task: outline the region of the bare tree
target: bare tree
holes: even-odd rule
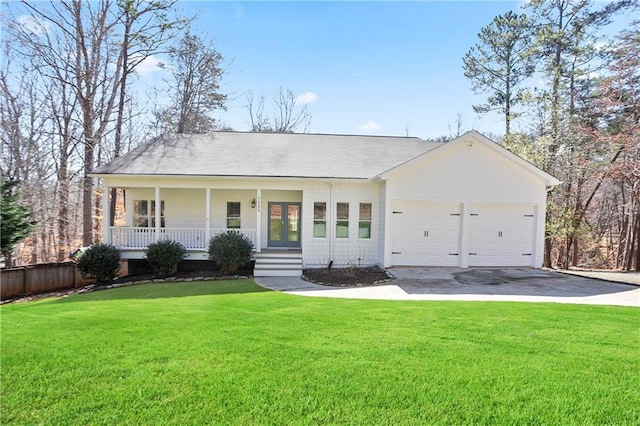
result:
[[[467,131],[467,129],[462,120],[462,115],[458,112],[454,121],[448,125],[449,133],[449,138],[454,139],[460,136]]]
[[[52,225],[50,218],[52,213],[50,208],[43,208],[41,203],[52,198],[51,183],[54,162],[48,149],[51,138],[50,130],[51,120],[48,111],[48,98],[42,96],[40,80],[29,72],[29,65],[17,62],[15,65],[11,60],[14,52],[10,40],[6,38],[2,41],[4,52],[6,58],[0,71],[0,171],[5,178],[21,181],[22,202],[29,206],[32,216],[38,223],[38,230],[27,237],[16,249],[29,245],[36,254],[42,242],[38,236],[41,232],[49,232]],[[19,262],[22,256],[18,255],[15,259]],[[38,257],[31,257],[33,261]]]
[[[307,132],[310,124],[311,114],[306,103],[298,102],[295,94],[289,89],[279,87],[273,99],[275,112],[270,117],[264,113],[265,101],[265,96],[261,95],[257,101],[251,91],[247,95],[247,108],[250,120],[250,128],[252,132],[293,133],[302,128],[303,133]]]
[[[38,25],[35,29],[13,24],[14,32],[21,41],[27,55],[37,57],[42,64],[38,69],[43,78],[64,83],[70,87],[80,112],[79,120],[82,125],[83,176],[83,245],[90,245],[93,241],[92,225],[93,217],[93,179],[89,176],[95,164],[97,150],[105,135],[113,126],[113,113],[117,108],[115,149],[118,156],[120,151],[124,104],[126,100],[127,78],[139,64],[173,36],[173,32],[184,20],[169,21],[166,12],[172,10],[175,0],[149,2],[144,0],[103,0],[92,2],[77,0],[57,1],[44,6],[23,2],[23,11]]]

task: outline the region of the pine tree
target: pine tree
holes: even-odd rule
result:
[[[504,117],[506,135],[511,134],[511,121],[519,115],[512,108],[522,100],[523,90],[520,86],[522,82],[532,75],[534,71],[534,64],[532,60],[533,48],[532,34],[529,22],[526,15],[518,15],[511,11],[503,15],[498,16],[478,34],[479,42],[469,50],[463,59],[465,75],[471,82],[474,93],[488,93],[487,103],[473,106],[475,112],[484,113],[492,111],[499,111]]]
[[[12,259],[11,255],[16,244],[17,244],[29,235],[37,223],[29,220],[30,213],[26,208],[19,204],[20,194],[17,190],[20,181],[3,179],[0,190],[1,194],[0,213],[1,213],[0,222],[1,251],[5,258],[6,266],[12,266]]]

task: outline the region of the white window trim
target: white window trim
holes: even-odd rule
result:
[[[373,218],[374,206],[373,202],[359,202],[358,205],[358,232],[357,232],[359,240],[369,240],[373,239]],[[362,204],[370,204],[370,219],[366,220],[361,219],[360,214],[360,208]],[[369,222],[370,227],[369,228],[369,237],[360,237],[360,222]]]
[[[312,226],[312,238],[316,240],[326,240],[328,237],[328,228],[329,224],[328,215],[329,211],[328,210],[329,203],[325,201],[313,201]],[[315,224],[316,220],[323,220],[325,227],[325,237],[319,237],[315,236]],[[321,203],[325,204],[324,219],[315,219],[315,203]]]
[[[153,224],[153,220],[155,217],[155,206],[153,206],[155,199],[133,199],[131,221],[133,227],[146,228],[155,228],[155,224]],[[142,216],[137,216],[135,206],[136,202],[147,201],[147,213],[146,217],[147,221],[147,226],[136,226],[136,217],[144,217]],[[165,200],[160,200],[160,211],[165,213],[163,216],[162,213],[160,219],[160,224],[162,228],[166,228],[166,204]],[[162,220],[162,219],[164,219],[164,225]],[[161,207],[164,205],[164,209]]]
[[[225,205],[226,209],[225,214],[225,228],[228,229],[242,229],[242,202],[238,200],[227,200]],[[239,214],[237,218],[229,216],[229,203],[235,203],[239,204],[240,209]],[[239,224],[238,228],[230,228],[229,225],[229,221],[230,217],[232,219],[238,219],[240,223]]]
[[[335,219],[336,217],[335,224],[335,240],[346,240],[350,239],[351,235],[351,223],[352,218],[351,211],[351,201],[338,201],[335,205]],[[339,219],[338,214],[338,204],[347,204],[348,214],[346,219]],[[338,222],[347,222],[347,237],[338,237]]]

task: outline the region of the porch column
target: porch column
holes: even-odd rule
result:
[[[257,189],[256,192],[256,243],[255,252],[261,252],[261,189]]]
[[[161,233],[161,209],[160,188],[155,186],[155,237],[154,241],[159,241]]]
[[[211,238],[211,189],[206,187],[205,193],[206,193],[205,200],[206,198],[205,215],[205,243],[205,247],[208,247],[208,244]]]
[[[103,216],[103,244],[111,244],[111,231],[110,226],[111,222],[110,213],[110,187],[103,180],[103,191],[102,204]]]

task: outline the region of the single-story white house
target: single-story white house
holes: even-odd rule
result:
[[[125,189],[126,226],[104,227],[104,241],[119,247],[123,258],[140,259],[149,243],[163,237],[182,242],[188,250],[188,260],[207,259],[208,240],[214,235],[232,229],[245,235],[253,241],[256,254],[255,275],[300,275],[302,267],[323,267],[328,265],[431,266],[511,266],[538,267],[542,266],[547,192],[560,183],[557,179],[509,152],[476,131],[471,131],[447,143],[428,142],[415,137],[391,137],[346,135],[219,132],[197,135],[163,135],[94,170],[93,176],[101,179],[106,195],[113,187]],[[109,196],[104,196],[104,212],[108,217]]]

